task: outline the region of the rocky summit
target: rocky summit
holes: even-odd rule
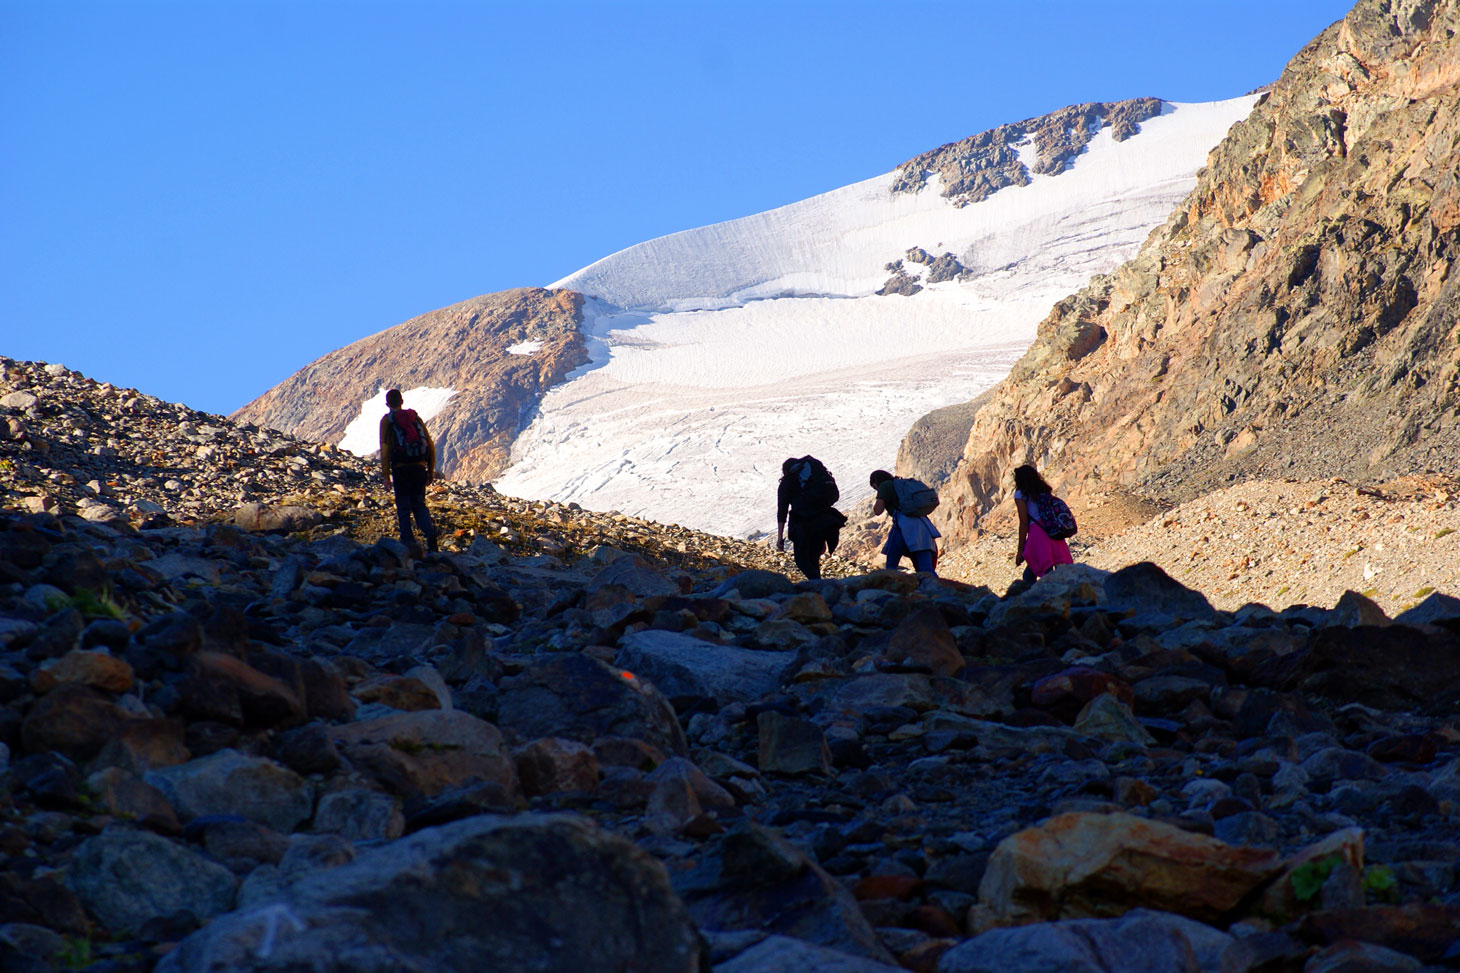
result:
[[[331,449],[96,383],[62,367],[0,360],[0,963],[6,970],[253,970],[842,971],[1411,970],[1460,964],[1460,601],[1434,593],[1393,619],[1357,592],[1330,609],[1218,608],[1150,563],[1071,568],[1006,591],[834,562],[829,580],[792,582],[785,559],[763,547],[442,481],[429,497],[445,528],[443,553],[417,557],[393,538],[393,511],[371,465]]]

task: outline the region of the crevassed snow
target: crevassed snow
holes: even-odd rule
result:
[[[359,456],[366,456],[379,452],[379,424],[382,417],[389,411],[385,404],[386,388],[382,387],[377,394],[362,402],[360,414],[348,424],[339,443],[339,447]],[[413,409],[423,421],[428,422],[441,412],[450,398],[456,394],[456,390],[451,388],[419,387],[402,391],[403,404],[405,408]]]
[[[542,348],[543,344],[542,340],[528,340],[511,345],[506,348],[506,353],[514,355],[530,355],[534,354]]]
[[[499,487],[511,495],[556,498],[745,537],[774,531],[774,487],[783,458],[812,453],[825,460],[842,485],[843,507],[869,494],[867,473],[892,466],[898,445],[913,421],[932,409],[972,398],[1002,378],[1028,345],[1051,304],[1128,258],[1192,187],[1208,152],[1257,99],[1246,97],[1212,104],[1170,105],[1131,139],[1118,143],[1102,130],[1066,172],[1002,190],[979,203],[956,209],[931,184],[918,194],[890,194],[894,172],[755,216],[674,234],[623,250],[552,284],[585,292],[590,362],[548,393],[534,422],[519,438]],[[874,295],[890,275],[885,266],[913,246],[957,255],[972,276],[927,287],[912,297]]]

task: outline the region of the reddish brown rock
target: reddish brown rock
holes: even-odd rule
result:
[[[151,770],[186,763],[192,756],[186,744],[185,727],[180,720],[127,720],[106,743],[91,765],[98,769],[115,766],[140,776]]]
[[[908,900],[923,889],[923,880],[914,875],[892,874],[875,874],[866,876],[853,884],[851,890],[854,897],[860,901],[882,899]]]
[[[47,692],[60,683],[80,683],[108,693],[121,694],[130,691],[135,681],[132,668],[126,661],[107,652],[78,649],[43,665],[34,672],[31,685],[38,692]]]
[[[1122,813],[1108,814],[1073,813],[1060,815],[1006,838],[994,851],[980,885],[977,922],[981,929],[1061,918],[1112,917],[1138,907],[1159,909],[1207,922],[1219,921],[1280,868],[1281,858],[1271,850],[1230,846],[1213,838]]]
[[[531,797],[564,792],[592,792],[597,788],[599,772],[593,750],[580,743],[559,738],[542,738],[531,743],[517,751],[514,756],[517,771],[524,795]]]
[[[1104,694],[1110,694],[1127,707],[1133,705],[1134,695],[1130,686],[1119,677],[1087,666],[1075,666],[1036,681],[1031,690],[1031,700],[1034,706],[1051,712],[1070,724],[1087,703]]]
[[[93,774],[86,782],[99,805],[109,813],[123,818],[132,819],[153,830],[168,834],[175,834],[182,830],[175,812],[161,792],[134,774],[118,767],[111,767]]]
[[[80,683],[66,683],[58,686],[32,706],[22,725],[22,736],[26,750],[33,753],[54,750],[76,760],[86,759],[95,754],[113,738],[130,719],[122,710],[95,690]]]
[[[434,691],[421,680],[414,677],[383,674],[365,680],[355,686],[353,695],[361,702],[376,702],[401,711],[417,711],[441,708],[440,700]]]
[[[1370,906],[1359,908],[1314,912],[1303,916],[1297,927],[1300,936],[1309,942],[1325,945],[1351,940],[1377,944],[1407,954],[1427,963],[1439,962],[1460,937],[1460,906],[1423,903],[1410,903],[1396,906]]]
[[[232,700],[236,699],[239,717],[245,725],[263,727],[288,726],[302,722],[305,716],[304,703],[290,687],[280,680],[262,672],[242,660],[222,653],[205,651],[197,654],[190,663],[200,686],[205,685],[218,694],[224,708],[221,712],[232,712]]]
[[[882,654],[883,658],[895,664],[925,667],[934,675],[955,676],[965,668],[966,663],[941,613],[931,608],[917,611],[902,621],[892,632],[887,647]]]

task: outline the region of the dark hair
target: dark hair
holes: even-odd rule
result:
[[[1037,496],[1053,493],[1052,489],[1033,465],[1023,465],[1016,468],[1014,472],[1015,488],[1027,496]]]
[[[782,465],[782,476],[785,477],[790,476],[793,468],[800,461],[798,458],[792,457],[786,459]]]
[[[869,485],[875,489],[885,482],[894,478],[892,474],[884,470],[879,469],[872,472],[869,477]]]
[[[392,409],[399,408],[403,403],[403,396],[399,389],[390,389],[386,394],[385,400],[387,407]]]

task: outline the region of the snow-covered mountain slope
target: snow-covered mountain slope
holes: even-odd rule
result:
[[[811,453],[825,460],[842,485],[843,507],[869,494],[867,473],[892,466],[900,439],[916,419],[933,408],[969,400],[1001,379],[1030,342],[1052,303],[1126,260],[1189,192],[1209,151],[1257,100],[1247,97],[1209,104],[1164,104],[1123,142],[1102,127],[1059,175],[1032,174],[1043,149],[1017,125],[1006,127],[1026,185],[1009,185],[974,203],[944,198],[935,172],[919,192],[895,192],[902,169],[769,212],[651,240],[616,253],[551,285],[586,294],[583,326],[592,360],[546,394],[534,422],[518,437],[499,488],[514,495],[552,497],[734,535],[774,533],[774,491],[783,458]]]

